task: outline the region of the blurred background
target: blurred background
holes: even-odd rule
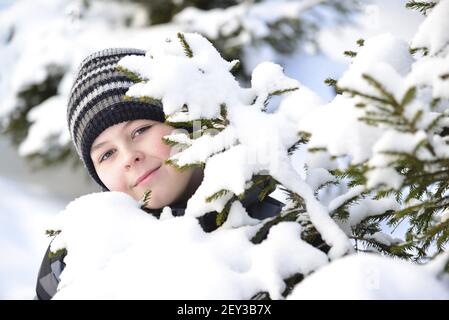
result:
[[[198,32],[207,37],[227,60],[240,59],[241,67],[237,75],[243,86],[248,84],[252,70],[260,61],[273,61],[282,65],[287,75],[294,78],[315,91],[326,100],[331,100],[336,93],[323,83],[326,78],[338,79],[350,61],[342,52],[356,49],[356,40],[387,32],[409,41],[423,18],[419,13],[405,8],[406,0],[340,0],[69,0],[0,0],[0,299],[32,299],[38,269],[49,240],[45,235],[45,229],[52,217],[76,197],[99,190],[89,179],[72,147],[66,125],[66,101],[77,67],[84,57],[95,51],[110,47],[132,47],[147,50],[155,40],[175,31]]]

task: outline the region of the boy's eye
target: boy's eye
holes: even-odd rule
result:
[[[114,152],[114,150],[110,149],[112,150],[109,150],[103,154],[100,158],[100,163],[108,159]]]
[[[149,125],[142,127],[135,130],[132,134],[132,138],[133,138],[141,134],[150,128],[151,128],[152,125]]]

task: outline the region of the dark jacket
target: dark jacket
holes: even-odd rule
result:
[[[50,257],[50,246],[49,246],[44,256],[39,272],[36,287],[36,300],[49,300],[55,295],[60,279],[59,277],[65,266],[64,261],[65,254],[57,255],[59,256]],[[249,193],[242,202],[243,205],[251,217],[261,220],[270,217],[276,216],[281,210],[284,204],[268,196],[261,202],[258,199],[258,192],[254,191]],[[216,212],[210,212],[199,218],[198,218],[201,226],[205,232],[210,232],[216,229]],[[185,207],[173,207],[171,213],[175,216],[180,216],[184,215]],[[159,217],[161,212],[160,208],[157,210],[145,209],[145,211]]]

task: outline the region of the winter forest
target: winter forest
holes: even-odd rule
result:
[[[65,254],[63,271],[54,299],[266,299],[281,300],[326,299],[449,299],[449,33],[449,0],[402,1],[312,0],[122,0],[21,0],[0,2],[0,130],[3,157],[0,174],[0,299],[32,299],[40,263],[49,243],[53,255]],[[203,168],[205,177],[188,201],[184,216],[176,216],[167,205],[158,219],[141,209],[151,197],[151,189],[139,202],[122,192],[102,192],[91,184],[72,143],[66,118],[68,96],[79,64],[89,53],[114,46],[144,49],[145,55],[126,56],[118,64],[118,69],[134,80],[125,97],[131,101],[149,101],[162,105],[167,124],[179,129],[164,137],[164,143],[177,150],[165,163],[178,169]],[[261,220],[253,218],[242,204],[252,194],[261,202],[271,196],[284,204],[279,214]],[[6,145],[24,162],[28,173],[14,180],[15,161],[6,156]],[[216,230],[206,233],[197,221],[209,212],[216,212]],[[55,183],[44,177],[27,184],[24,177],[61,168],[69,173],[57,173]],[[186,125],[194,126],[194,132],[182,131]]]

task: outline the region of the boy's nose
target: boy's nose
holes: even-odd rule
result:
[[[142,152],[134,151],[130,151],[127,155],[125,159],[125,168],[128,169],[129,169],[137,163],[142,161],[144,159],[144,155]]]

